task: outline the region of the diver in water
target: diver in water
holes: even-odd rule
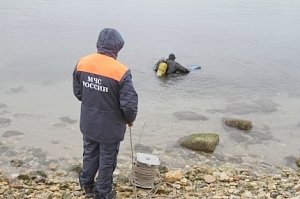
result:
[[[156,73],[157,76],[166,76],[177,73],[181,73],[186,74],[190,72],[190,70],[186,68],[179,63],[175,61],[176,58],[174,54],[170,54],[168,57],[160,59],[155,65],[154,68],[153,68]]]

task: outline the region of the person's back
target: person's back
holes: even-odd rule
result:
[[[183,73],[185,74],[190,72],[190,71],[179,63],[175,61],[176,58],[174,54],[170,54],[167,58],[160,59],[155,65],[154,67],[154,71],[155,71],[157,76],[165,76],[170,75],[176,73]]]
[[[125,44],[120,34],[114,29],[110,29],[106,28],[101,31],[97,43],[97,48],[98,52],[81,58],[75,68],[73,74],[73,90],[74,94],[81,103],[80,125],[80,129],[83,135],[83,145],[84,149],[82,170],[79,177],[80,186],[84,188],[87,197],[96,197],[96,199],[111,199],[115,198],[115,193],[112,189],[113,177],[113,171],[115,170],[120,143],[124,139],[124,135],[126,130],[126,124],[132,126],[137,114],[138,97],[133,85],[131,73],[129,69],[123,64],[116,60],[118,53]],[[95,188],[94,179],[98,171],[96,186]]]

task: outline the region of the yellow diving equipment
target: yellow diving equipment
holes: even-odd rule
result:
[[[157,69],[157,74],[156,72],[157,76],[162,76],[166,75],[167,69],[168,67],[166,62],[162,61],[159,63],[159,65]]]

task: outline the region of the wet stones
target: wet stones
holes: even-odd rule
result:
[[[19,167],[23,165],[25,163],[23,161],[16,159],[10,161],[10,165],[14,167]]]
[[[77,174],[79,174],[81,172],[82,166],[81,164],[77,164],[75,165],[71,165],[71,168],[70,166],[69,171],[73,172]]]
[[[224,122],[227,126],[234,127],[241,130],[251,130],[252,128],[252,122],[248,120],[234,119],[225,119]]]
[[[167,173],[168,172],[168,168],[166,166],[160,165],[159,164],[158,169],[161,174]]]
[[[32,180],[33,179],[40,177],[48,178],[46,177],[48,177],[45,171],[39,170],[35,171],[33,171],[28,174],[31,176]]]
[[[212,153],[215,149],[216,147],[219,143],[219,135],[214,133],[197,133],[199,134],[194,134],[184,137],[179,140],[180,145],[187,148],[197,151],[201,151],[209,153]]]
[[[130,180],[127,176],[120,174],[116,176],[116,179],[115,179],[118,184],[123,185],[127,185],[125,184],[130,182]]]
[[[299,173],[288,168],[279,168],[276,172],[268,174],[261,172],[256,172],[248,170],[244,168],[239,168],[229,164],[213,166],[202,164],[192,166],[187,169],[179,169],[169,168],[171,171],[161,175],[161,179],[157,181],[157,191],[153,193],[146,189],[138,188],[134,188],[130,180],[130,171],[127,166],[122,169],[122,173],[117,174],[114,178],[114,183],[118,198],[122,198],[135,199],[137,194],[138,198],[146,197],[150,192],[153,198],[175,198],[179,199],[213,198],[241,199],[252,198],[278,198],[276,199],[286,198],[297,199],[300,195]],[[0,170],[0,197],[7,198],[35,198],[39,199],[52,198],[61,198],[65,199],[78,198],[84,198],[85,196],[83,191],[78,184],[78,177],[70,178],[70,176],[60,176],[54,175],[50,171],[48,177],[38,172],[25,172],[12,179],[7,178]],[[282,175],[282,173],[289,173],[289,175]]]

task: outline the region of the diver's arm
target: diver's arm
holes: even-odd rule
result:
[[[191,71],[189,70],[177,62],[175,62],[176,73],[178,70],[178,72],[183,73],[188,73]]]

